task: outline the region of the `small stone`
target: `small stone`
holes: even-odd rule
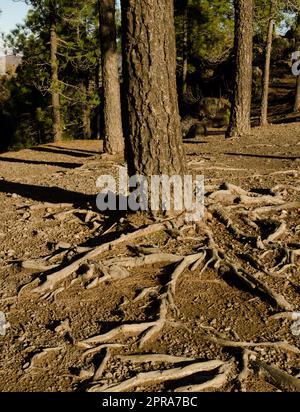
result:
[[[9,257],[13,257],[14,256],[16,252],[12,249],[10,249],[9,251],[8,249],[7,256]]]

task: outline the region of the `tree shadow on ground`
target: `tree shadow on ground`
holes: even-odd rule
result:
[[[224,153],[224,155],[242,157],[249,157],[262,158],[271,159],[286,160],[290,160],[294,161],[300,158],[300,156],[282,156],[274,155],[256,154],[252,154],[238,153],[234,153],[226,152],[228,153]]]
[[[96,149],[95,151],[83,149],[84,150],[78,149],[76,149],[72,148],[66,150],[71,150],[72,152],[76,152],[81,153],[90,154],[94,155],[103,153],[103,151],[101,149],[100,140],[99,142],[99,148],[98,152]],[[56,149],[60,149],[64,150],[67,148],[60,146],[52,145],[49,147]]]
[[[92,201],[94,202],[96,208],[96,195],[89,195],[64,189],[57,187],[52,187],[40,186],[34,185],[8,181],[4,180],[0,180],[0,192],[8,194],[12,194],[14,193],[26,198],[41,202],[62,203],[85,204]]]
[[[59,167],[72,169],[80,167],[84,164],[80,163],[62,162],[41,161],[39,160],[33,160],[19,159],[7,157],[0,157],[0,161],[14,163],[20,163],[36,165],[45,165]]]
[[[49,147],[34,147],[30,149],[30,150],[38,152],[46,152],[60,155],[64,155],[82,158],[88,158],[93,156],[94,155],[90,153],[90,154],[82,152],[82,153],[71,150],[61,149]]]

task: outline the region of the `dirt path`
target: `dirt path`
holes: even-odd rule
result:
[[[5,336],[0,336],[0,391],[72,391],[110,387],[133,377],[138,373],[180,367],[199,361],[219,361],[210,373],[181,371],[174,371],[173,382],[166,378],[166,383],[155,381],[133,383],[129,390],[167,390],[218,378],[220,382],[208,384],[206,390],[238,391],[242,390],[261,391],[294,390],[295,383],[284,383],[256,373],[261,362],[271,365],[295,377],[300,375],[299,338],[292,333],[293,320],[286,318],[270,318],[275,314],[285,311],[258,290],[246,287],[226,272],[226,259],[242,268],[286,300],[295,312],[300,310],[299,287],[300,283],[299,258],[293,251],[300,249],[300,229],[299,208],[281,208],[244,220],[246,208],[242,204],[218,202],[229,213],[234,225],[250,238],[238,237],[214,210],[206,222],[212,233],[217,247],[223,250],[223,262],[199,267],[192,271],[190,264],[180,275],[176,284],[175,305],[178,310],[174,312],[170,306],[160,328],[141,346],[138,331],[98,338],[103,345],[96,350],[88,352],[96,344],[81,342],[91,337],[108,332],[123,324],[138,325],[163,319],[162,304],[174,266],[158,261],[151,265],[136,265],[129,267],[119,262],[125,257],[138,257],[142,254],[124,244],[87,261],[53,289],[37,296],[32,290],[45,279],[45,275],[70,264],[89,249],[137,228],[143,222],[134,217],[105,216],[95,212],[96,178],[102,174],[117,174],[118,164],[114,159],[99,155],[100,143],[96,141],[78,141],[55,145],[49,145],[0,155],[0,200],[1,210],[0,233],[0,311],[4,312],[10,325]],[[230,182],[257,196],[280,197],[284,203],[300,201],[300,123],[292,123],[253,130],[253,135],[238,141],[226,141],[219,131],[212,131],[208,137],[186,143],[187,159],[191,172],[205,175],[207,203],[212,202],[210,194],[217,191],[220,184]],[[151,252],[184,256],[202,252],[207,246],[207,237],[201,228],[193,226],[177,234],[163,230],[132,242],[129,246],[152,246]],[[269,244],[266,240],[281,224],[286,225],[283,234]],[[248,355],[251,360],[244,380],[239,374]],[[249,354],[243,345],[229,346],[225,341],[252,343]],[[265,250],[248,240],[259,235],[265,243]],[[187,359],[151,358],[149,354],[169,355]],[[134,354],[146,354],[148,359],[125,358]],[[263,267],[255,268],[249,256],[259,260]],[[44,266],[59,265],[49,271]],[[284,341],[286,345],[273,345]]]

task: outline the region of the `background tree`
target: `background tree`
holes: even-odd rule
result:
[[[268,99],[269,93],[270,71],[271,55],[272,47],[273,35],[275,23],[274,17],[275,7],[275,0],[271,0],[269,6],[268,29],[267,35],[266,46],[265,60],[263,81],[262,88],[261,116],[260,123],[263,127],[268,124],[267,114],[268,116]]]
[[[250,116],[251,114],[252,73],[253,41],[253,0],[235,0],[234,4],[235,6],[235,80],[232,104],[230,123],[226,136],[227,138],[238,137],[248,134],[251,128]]]
[[[124,142],[122,126],[121,105],[119,69],[119,56],[117,52],[116,26],[115,11],[115,0],[98,0],[100,16],[100,30],[101,50],[102,70],[104,114],[103,144],[104,152],[111,154],[124,152]]]

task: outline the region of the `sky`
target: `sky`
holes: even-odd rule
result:
[[[26,15],[28,10],[28,6],[22,1],[4,0],[0,0],[0,9],[2,12],[0,15],[0,32],[8,33],[10,30],[14,29],[17,23],[22,23]]]
[[[0,33],[4,32],[6,34],[10,32],[11,30],[15,28],[16,24],[22,23],[26,15],[29,8],[23,1],[4,0],[0,0],[0,10],[2,11],[0,15]],[[1,47],[1,39],[0,41],[0,55],[4,54],[3,53],[3,49]]]

